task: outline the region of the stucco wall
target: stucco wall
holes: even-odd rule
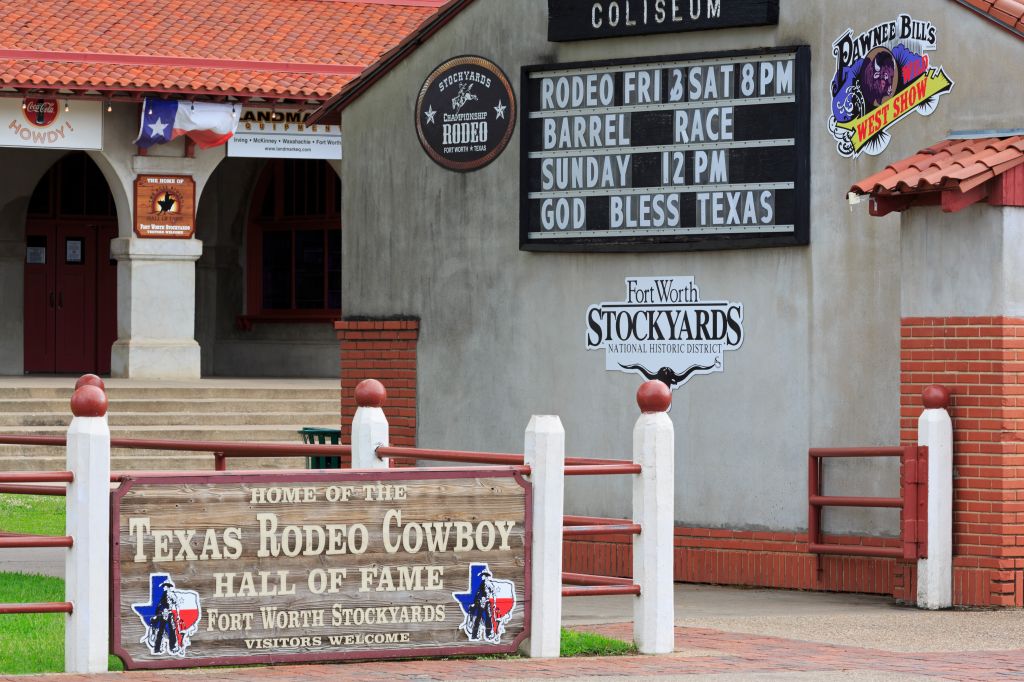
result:
[[[546,42],[546,0],[478,0],[344,111],[343,306],[346,315],[416,315],[422,318],[419,347],[419,445],[519,451],[529,414],[557,413],[563,418],[570,455],[627,456],[637,377],[605,370],[602,354],[583,350],[584,312],[590,303],[621,299],[625,276],[694,275],[704,296],[744,303],[744,347],[725,356],[725,373],[697,377],[675,392],[671,416],[677,429],[676,510],[678,523],[739,528],[799,529],[806,527],[806,449],[810,446],[895,444],[898,440],[900,253],[898,218],[870,219],[863,204],[850,211],[844,197],[851,183],[944,137],[949,129],[1008,127],[1004,112],[1022,110],[1024,94],[1005,85],[1020,79],[1015,61],[990,58],[1021,48],[1017,39],[946,0],[847,3],[782,0],[779,26],[555,44]],[[530,253],[519,251],[519,125],[508,149],[489,167],[465,175],[435,166],[418,144],[412,120],[416,93],[434,66],[457,54],[479,54],[501,65],[516,87],[522,65],[805,44],[811,45],[811,245],[804,247],[711,252],[627,254]],[[913,114],[895,127],[893,141],[880,157],[840,158],[827,128],[834,60],[830,45],[848,26],[860,32],[903,11],[934,22],[939,29],[938,50],[929,55],[957,83],[929,118]],[[827,493],[897,495],[895,467],[881,461],[829,464]],[[625,482],[590,479],[570,483],[565,508],[580,513],[625,514],[629,508]],[[826,528],[838,531],[896,532],[895,512],[843,512],[826,515]]]

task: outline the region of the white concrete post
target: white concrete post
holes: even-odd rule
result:
[[[389,460],[385,458],[377,458],[376,447],[389,445],[389,426],[382,407],[386,399],[386,390],[380,382],[374,379],[368,379],[359,383],[355,390],[357,409],[353,419],[351,445],[352,449],[352,468],[357,469],[389,469]]]
[[[106,418],[107,398],[103,390],[95,385],[83,385],[76,389],[71,401],[74,416],[67,435],[67,466],[74,476],[74,481],[68,485],[66,499],[66,534],[73,538],[73,544],[66,556],[65,577],[65,599],[73,604],[73,612],[67,616],[65,631],[65,673],[89,673],[106,672],[108,668],[109,633],[108,629],[110,542],[110,435]]]
[[[533,415],[525,432],[524,463],[532,468],[530,477],[533,485],[532,519],[533,533],[531,581],[532,591],[531,614],[531,635],[528,651],[530,657],[554,658],[560,655],[563,517],[564,505],[564,454],[565,432],[559,417],[554,415]]]
[[[633,433],[634,462],[641,465],[643,472],[633,477],[633,518],[641,527],[641,533],[633,538],[633,579],[642,589],[634,604],[634,640],[642,654],[668,654],[674,650],[673,542],[674,523],[674,427],[666,412],[671,404],[671,390],[661,381],[647,381],[637,391],[637,401],[642,413],[636,423]]]
[[[918,445],[928,447],[927,558],[918,560],[917,585],[917,604],[919,608],[933,609],[948,608],[952,606],[952,517],[953,495],[953,434],[951,418],[946,409],[949,404],[949,391],[945,387],[933,385],[925,388],[922,395],[925,408],[918,421]]]

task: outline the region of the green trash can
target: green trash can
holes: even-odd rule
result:
[[[323,427],[303,427],[298,432],[302,437],[304,444],[318,444],[323,445],[328,444],[339,445],[341,433],[340,429]],[[307,469],[340,469],[342,464],[339,456],[312,456],[307,458]]]

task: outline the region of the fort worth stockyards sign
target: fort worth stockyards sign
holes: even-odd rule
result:
[[[724,371],[723,358],[725,351],[738,349],[743,343],[743,304],[726,301],[703,301],[692,276],[665,276],[661,277],[626,277],[626,296],[624,301],[599,303],[589,307],[586,316],[586,348],[590,350],[605,349],[606,370],[640,374],[649,380],[659,380],[674,389],[686,383],[692,376]]]
[[[205,476],[144,476],[127,480],[113,495],[113,649],[129,669],[514,652],[529,632],[530,488],[517,472],[505,470],[492,473],[409,471],[260,474]]]
[[[507,145],[515,128],[516,112],[515,96],[507,78],[498,66],[484,58],[476,56],[459,56],[439,65],[428,77],[421,88],[415,107],[416,131],[421,144],[431,159],[446,169],[464,172],[484,167],[500,155]]]

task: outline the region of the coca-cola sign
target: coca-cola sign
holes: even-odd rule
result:
[[[26,98],[0,97],[0,147],[56,149],[98,150],[102,148],[102,102],[96,101],[70,100],[66,102],[58,98],[34,97]]]
[[[25,100],[24,115],[28,123],[36,127],[46,127],[52,124],[57,117],[58,107],[57,100],[53,99],[30,98]]]

